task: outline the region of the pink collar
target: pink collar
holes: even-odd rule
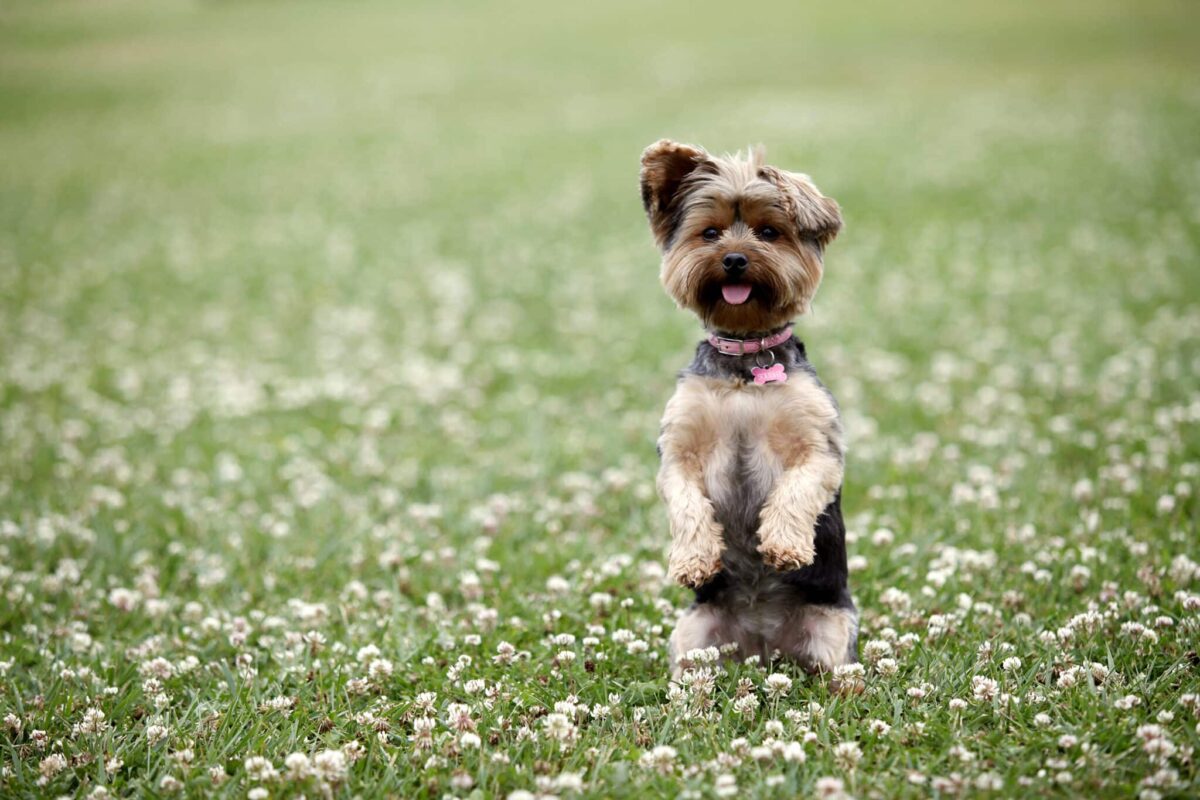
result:
[[[707,341],[722,354],[736,356],[761,352],[781,344],[791,338],[793,329],[790,324],[782,330],[767,337],[755,339],[743,339],[720,337],[710,331]]]

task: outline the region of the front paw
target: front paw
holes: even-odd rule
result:
[[[712,580],[720,571],[722,567],[719,549],[697,552],[689,552],[683,553],[672,551],[669,561],[668,575],[674,581],[686,587],[695,589],[700,587]]]
[[[760,543],[757,549],[768,565],[779,571],[789,571],[796,570],[813,563],[816,555],[813,535],[804,536],[789,532],[782,533],[762,528],[760,532]]]

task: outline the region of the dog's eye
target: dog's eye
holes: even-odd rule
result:
[[[766,241],[775,241],[780,235],[778,230],[769,226],[764,226],[757,232],[760,238]]]
[[[703,238],[708,241],[716,241],[720,236],[720,231],[714,227],[707,227],[702,233]]]

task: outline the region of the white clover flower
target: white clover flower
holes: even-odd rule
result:
[[[311,761],[305,753],[299,752],[293,752],[286,757],[284,761],[284,766],[286,773],[286,777],[291,780],[301,781],[307,778],[311,775],[312,769]]]
[[[139,592],[125,588],[119,587],[111,590],[108,595],[108,602],[116,609],[123,612],[129,612],[135,610],[140,603],[142,598]]]
[[[554,783],[555,788],[561,791],[573,793],[577,793],[583,791],[584,785],[582,774],[575,772],[563,772],[556,777]]]
[[[1079,676],[1082,671],[1081,667],[1076,666],[1063,671],[1059,676],[1055,684],[1061,688],[1071,688],[1078,682]]]
[[[823,800],[841,800],[848,797],[845,791],[845,787],[844,783],[841,779],[826,776],[817,779],[814,786],[817,797]]]
[[[78,729],[81,733],[88,734],[97,734],[103,732],[107,727],[105,720],[105,714],[101,709],[93,707],[85,711],[82,722],[78,724]]]
[[[781,754],[784,760],[790,763],[803,763],[808,759],[803,744],[795,741],[791,741],[783,745]]]
[[[318,752],[312,759],[312,770],[316,776],[331,783],[339,782],[346,777],[348,770],[348,764],[346,756],[341,750],[328,749]]]
[[[956,744],[951,747],[948,752],[949,756],[963,763],[971,763],[976,759],[976,755],[964,746]]]
[[[167,727],[159,724],[151,724],[145,729],[145,734],[149,745],[153,746],[167,738],[169,732]]]
[[[375,658],[370,661],[368,665],[368,676],[371,681],[378,683],[384,681],[392,675],[394,671],[394,665],[390,660],[381,658]]]
[[[284,696],[278,696],[263,703],[264,708],[281,713],[286,714],[290,713],[295,704],[295,699]]]
[[[470,730],[474,730],[475,726],[475,722],[472,718],[470,707],[464,704],[458,703],[450,703],[447,708],[447,725],[460,731]]]
[[[558,713],[549,713],[542,721],[544,731],[549,738],[565,743],[574,741],[577,734],[577,729],[574,723],[566,714]]]
[[[863,661],[871,665],[877,664],[882,658],[891,656],[893,653],[892,645],[888,642],[880,639],[875,639],[867,642],[863,645],[862,652]]]
[[[164,658],[158,657],[139,665],[139,672],[145,676],[151,676],[160,680],[166,680],[172,677],[175,671],[173,665]]]
[[[792,687],[792,680],[787,676],[781,673],[773,673],[765,679],[765,687],[769,696],[776,699],[787,695],[790,691]]]
[[[664,775],[673,773],[677,753],[676,749],[668,745],[660,745],[655,747],[650,751],[643,753],[639,760],[643,766],[647,766]]]
[[[887,587],[880,595],[879,599],[881,603],[895,613],[900,613],[908,610],[911,605],[911,598],[908,593],[894,587]]]
[[[716,663],[720,658],[720,652],[716,647],[710,646],[711,647],[693,649],[686,652],[683,658],[683,661],[698,665]]]
[[[862,752],[860,746],[855,742],[849,741],[840,743],[834,747],[834,758],[843,768],[849,770],[854,768],[858,764],[862,757]]]
[[[40,760],[39,767],[40,778],[39,785],[44,785],[68,767],[68,761],[61,753],[54,753]]]
[[[894,677],[898,672],[898,662],[893,658],[881,658],[874,666],[876,671],[881,675],[885,677]]]
[[[752,717],[759,707],[760,703],[757,695],[749,694],[734,700],[733,707],[734,712],[741,716]]]
[[[494,663],[505,665],[511,664],[515,658],[517,652],[515,647],[507,641],[502,641],[497,645],[496,654],[492,659]]]
[[[976,700],[989,701],[993,700],[999,692],[999,685],[997,681],[986,677],[977,675],[972,678],[972,692]]]
[[[262,782],[274,780],[278,774],[276,769],[270,760],[260,756],[252,756],[244,760],[244,768],[248,777],[252,780]]]
[[[865,669],[861,663],[850,663],[846,664],[836,665],[833,669],[833,674],[835,678],[844,680],[857,678],[861,679],[865,673]]]

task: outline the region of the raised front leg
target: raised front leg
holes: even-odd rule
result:
[[[760,513],[758,550],[768,564],[782,571],[794,570],[813,563],[816,555],[815,532],[818,519],[835,497],[843,481],[843,458],[840,443],[840,429],[831,403],[821,404],[822,395],[811,392],[800,397],[807,402],[794,404],[792,416],[779,419],[769,435],[770,446],[784,464],[784,470],[778,479]]]
[[[762,510],[760,520],[758,549],[767,563],[779,570],[793,570],[812,563],[815,557],[815,531],[818,517],[833,500],[842,482],[843,470],[841,458],[831,453],[818,453],[813,455],[801,465],[787,470],[781,475]]]
[[[695,589],[708,582],[720,571],[723,546],[723,531],[715,516],[714,508],[704,489],[704,466],[714,449],[716,437],[709,395],[701,381],[682,380],[665,410],[658,446],[661,459],[657,487],[667,509],[672,539],[669,557],[668,574],[676,582]]]
[[[672,540],[669,556],[668,573],[670,578],[685,586],[696,588],[710,581],[721,570],[722,529],[715,519],[712,504],[704,494],[697,478],[689,474],[689,470],[675,458],[669,457],[664,449],[663,462],[658,475],[658,490],[667,508]]]

